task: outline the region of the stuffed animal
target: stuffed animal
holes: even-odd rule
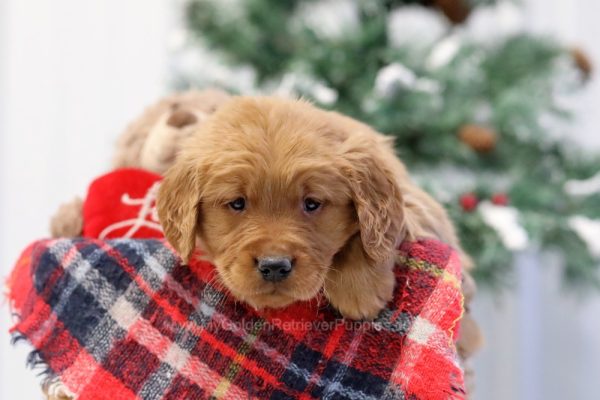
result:
[[[196,130],[201,123],[231,96],[221,90],[211,89],[200,91],[190,91],[171,95],[164,98],[144,111],[139,117],[128,126],[117,142],[116,151],[112,164],[113,169],[130,168],[136,168],[160,175],[165,172],[172,163],[182,141]],[[50,230],[52,237],[74,237],[83,235],[89,237],[94,237],[101,232],[84,231],[84,202],[81,198],[77,197],[71,201],[62,205],[51,219]],[[132,181],[134,177],[126,177],[130,173],[105,178],[113,181],[118,178]],[[101,205],[94,199],[93,208]],[[103,185],[104,180],[98,183],[106,188],[111,186]]]

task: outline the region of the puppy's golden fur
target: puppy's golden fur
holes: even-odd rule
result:
[[[158,198],[158,212],[168,240],[187,261],[198,245],[215,265],[223,282],[236,297],[257,308],[284,306],[294,301],[312,298],[322,289],[330,301],[344,316],[355,319],[373,319],[391,298],[394,285],[393,264],[397,246],[402,240],[428,236],[436,237],[458,248],[455,232],[443,208],[410,180],[405,168],[393,151],[392,140],[357,121],[339,114],[321,110],[303,101],[263,98],[238,97],[223,105],[190,139],[165,177]],[[255,260],[276,255],[293,259],[293,268],[288,278],[280,282],[265,281],[257,269]],[[310,213],[302,207],[307,198],[322,204],[319,209]],[[230,203],[240,198],[245,199],[245,209],[233,210]]]

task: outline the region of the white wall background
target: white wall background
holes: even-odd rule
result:
[[[85,2],[74,0],[0,0],[0,276],[6,276],[21,249],[32,240],[46,235],[49,218],[59,204],[76,194],[83,194],[90,179],[108,168],[113,142],[128,121],[147,104],[165,92],[168,63],[167,40],[174,4],[166,0],[103,0]],[[516,290],[500,298],[480,292],[474,311],[484,328],[489,344],[477,359],[478,400],[600,399],[596,385],[600,380],[600,298],[581,300],[565,294],[559,289],[556,262],[526,254],[520,257],[517,270],[519,285]],[[591,0],[525,0],[528,19],[533,29],[557,33],[569,43],[577,43],[587,50],[600,67],[600,2]],[[11,348],[6,332],[10,324],[4,307],[0,312],[0,399],[40,399],[38,379],[23,366],[27,350],[23,345]],[[600,80],[595,80],[576,104],[580,112],[578,135],[583,142],[600,147],[600,114],[597,109],[600,102]]]
[[[127,122],[166,90],[166,41],[172,3],[167,0],[112,0],[90,1],[68,0],[0,0],[0,266],[2,276],[6,276],[19,251],[32,240],[47,235],[49,218],[59,204],[77,194],[84,195],[89,180],[108,169],[114,141]],[[35,399],[41,397],[38,382],[33,373],[24,368],[26,349],[21,345],[15,349],[9,346],[7,309],[3,306],[0,317],[0,399]]]

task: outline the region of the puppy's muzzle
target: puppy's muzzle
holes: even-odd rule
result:
[[[288,257],[263,257],[256,260],[258,270],[264,280],[272,282],[278,282],[287,278],[291,273],[293,265],[293,260]]]

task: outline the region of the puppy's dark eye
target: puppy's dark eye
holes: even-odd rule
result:
[[[241,211],[245,209],[245,204],[246,206],[245,199],[241,197],[238,198],[228,203],[228,206],[233,210],[237,211]]]
[[[305,212],[310,213],[314,212],[320,208],[322,204],[318,201],[314,199],[310,198],[306,198],[305,200],[304,198],[303,208]]]

